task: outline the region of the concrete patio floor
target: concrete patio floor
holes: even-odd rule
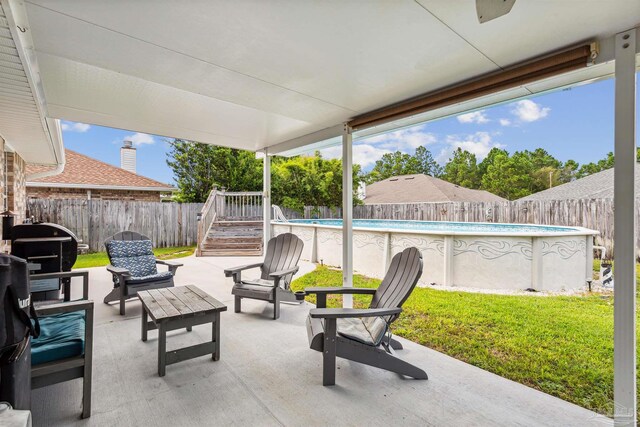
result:
[[[195,284],[229,306],[221,319],[221,358],[219,362],[203,357],[168,366],[166,377],[157,376],[157,334],[152,331],[147,342],[140,341],[140,304],[137,300],[127,303],[127,316],[118,316],[117,307],[103,304],[102,299],[112,287],[110,276],[103,267],[90,269],[90,296],[96,303],[92,414],[88,420],[80,420],[81,380],[76,380],[33,391],[32,407],[34,426],[90,425],[103,426],[188,426],[231,425],[246,426],[397,425],[472,426],[479,425],[530,426],[535,425],[564,426],[611,425],[612,421],[580,407],[495,375],[414,343],[400,339],[406,349],[399,352],[402,357],[426,370],[430,379],[423,381],[402,378],[395,374],[340,359],[337,363],[336,386],[322,387],[322,355],[308,348],[305,321],[310,305],[283,305],[279,321],[271,320],[272,306],[256,301],[244,300],[242,314],[234,314],[231,292],[232,282],[223,275],[223,268],[253,262],[258,258],[188,258],[180,260],[186,264],[177,272],[176,285]],[[195,326],[192,332],[180,331],[169,332],[167,349],[195,344],[210,339],[210,325]],[[313,264],[303,263],[300,275],[314,270]]]

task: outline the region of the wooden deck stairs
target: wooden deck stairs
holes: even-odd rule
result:
[[[248,256],[261,255],[263,248],[262,192],[227,192],[218,190],[214,188],[211,192],[199,216],[198,231],[198,246],[196,256]]]
[[[262,221],[248,221],[244,220],[240,221],[233,220],[231,221],[217,221],[212,224],[207,236],[201,244],[200,252],[200,256],[249,256],[262,254],[263,229],[263,225]]]

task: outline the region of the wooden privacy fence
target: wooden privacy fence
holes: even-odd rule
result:
[[[157,247],[192,245],[197,244],[198,225],[197,216],[202,211],[204,204],[179,204],[175,203],[55,199],[31,199],[28,203],[28,212],[38,220],[58,223],[68,228],[93,251],[103,250],[103,242],[106,237],[123,230],[134,230],[149,236]],[[581,226],[599,231],[601,235],[596,238],[596,244],[604,246],[611,255],[613,248],[613,199],[576,199],[557,201],[469,202],[362,205],[354,207],[354,219],[386,219],[440,221],[522,223],[549,225]],[[224,197],[214,197],[215,211],[225,212],[225,217],[233,220],[242,217],[258,217],[262,215],[260,193],[236,195],[228,192]],[[283,209],[286,218],[341,218],[341,208],[306,207],[303,214],[289,209]],[[640,211],[637,207],[637,220],[640,224]],[[635,245],[640,249],[640,237]]]
[[[128,230],[136,231],[150,237],[156,247],[184,246],[195,245],[197,237],[197,215],[203,207],[203,203],[190,203],[186,204],[153,202],[98,200],[55,199],[29,199],[28,204],[28,215],[40,221],[57,223],[71,230],[84,244],[89,244],[89,251],[104,251],[104,239],[119,231]]]
[[[522,223],[548,225],[578,226],[596,230],[601,233],[596,239],[596,245],[605,246],[609,254],[613,254],[613,199],[575,199],[571,200],[543,201],[469,202],[390,204],[361,205],[354,207],[354,219],[383,219],[406,220],[478,222]],[[341,208],[305,207],[303,214],[289,209],[282,209],[288,218],[341,218]],[[637,203],[636,218],[640,222],[640,207]],[[640,248],[640,236],[637,236],[636,248]]]

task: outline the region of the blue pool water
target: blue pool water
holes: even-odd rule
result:
[[[483,232],[506,233],[539,233],[543,232],[556,233],[576,232],[581,231],[575,228],[555,226],[494,223],[489,224],[485,223],[467,223],[461,222],[427,221],[389,220],[373,220],[353,219],[353,228],[388,229],[453,232]],[[342,227],[342,220],[336,219],[297,219],[288,221],[291,223],[306,224],[313,224]]]

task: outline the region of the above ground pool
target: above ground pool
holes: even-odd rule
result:
[[[367,276],[382,277],[393,255],[408,247],[415,246],[422,252],[424,263],[423,275],[419,283],[427,284],[501,290],[515,290],[534,289],[540,291],[580,290],[592,279],[593,248],[593,236],[599,232],[579,227],[569,227],[523,224],[444,222],[434,221],[368,220],[354,219],[353,224],[353,256],[354,270]],[[333,219],[316,219],[312,220],[292,220],[288,222],[272,222],[273,235],[290,232],[299,236],[305,243],[303,259],[338,267],[342,264],[342,221]]]

